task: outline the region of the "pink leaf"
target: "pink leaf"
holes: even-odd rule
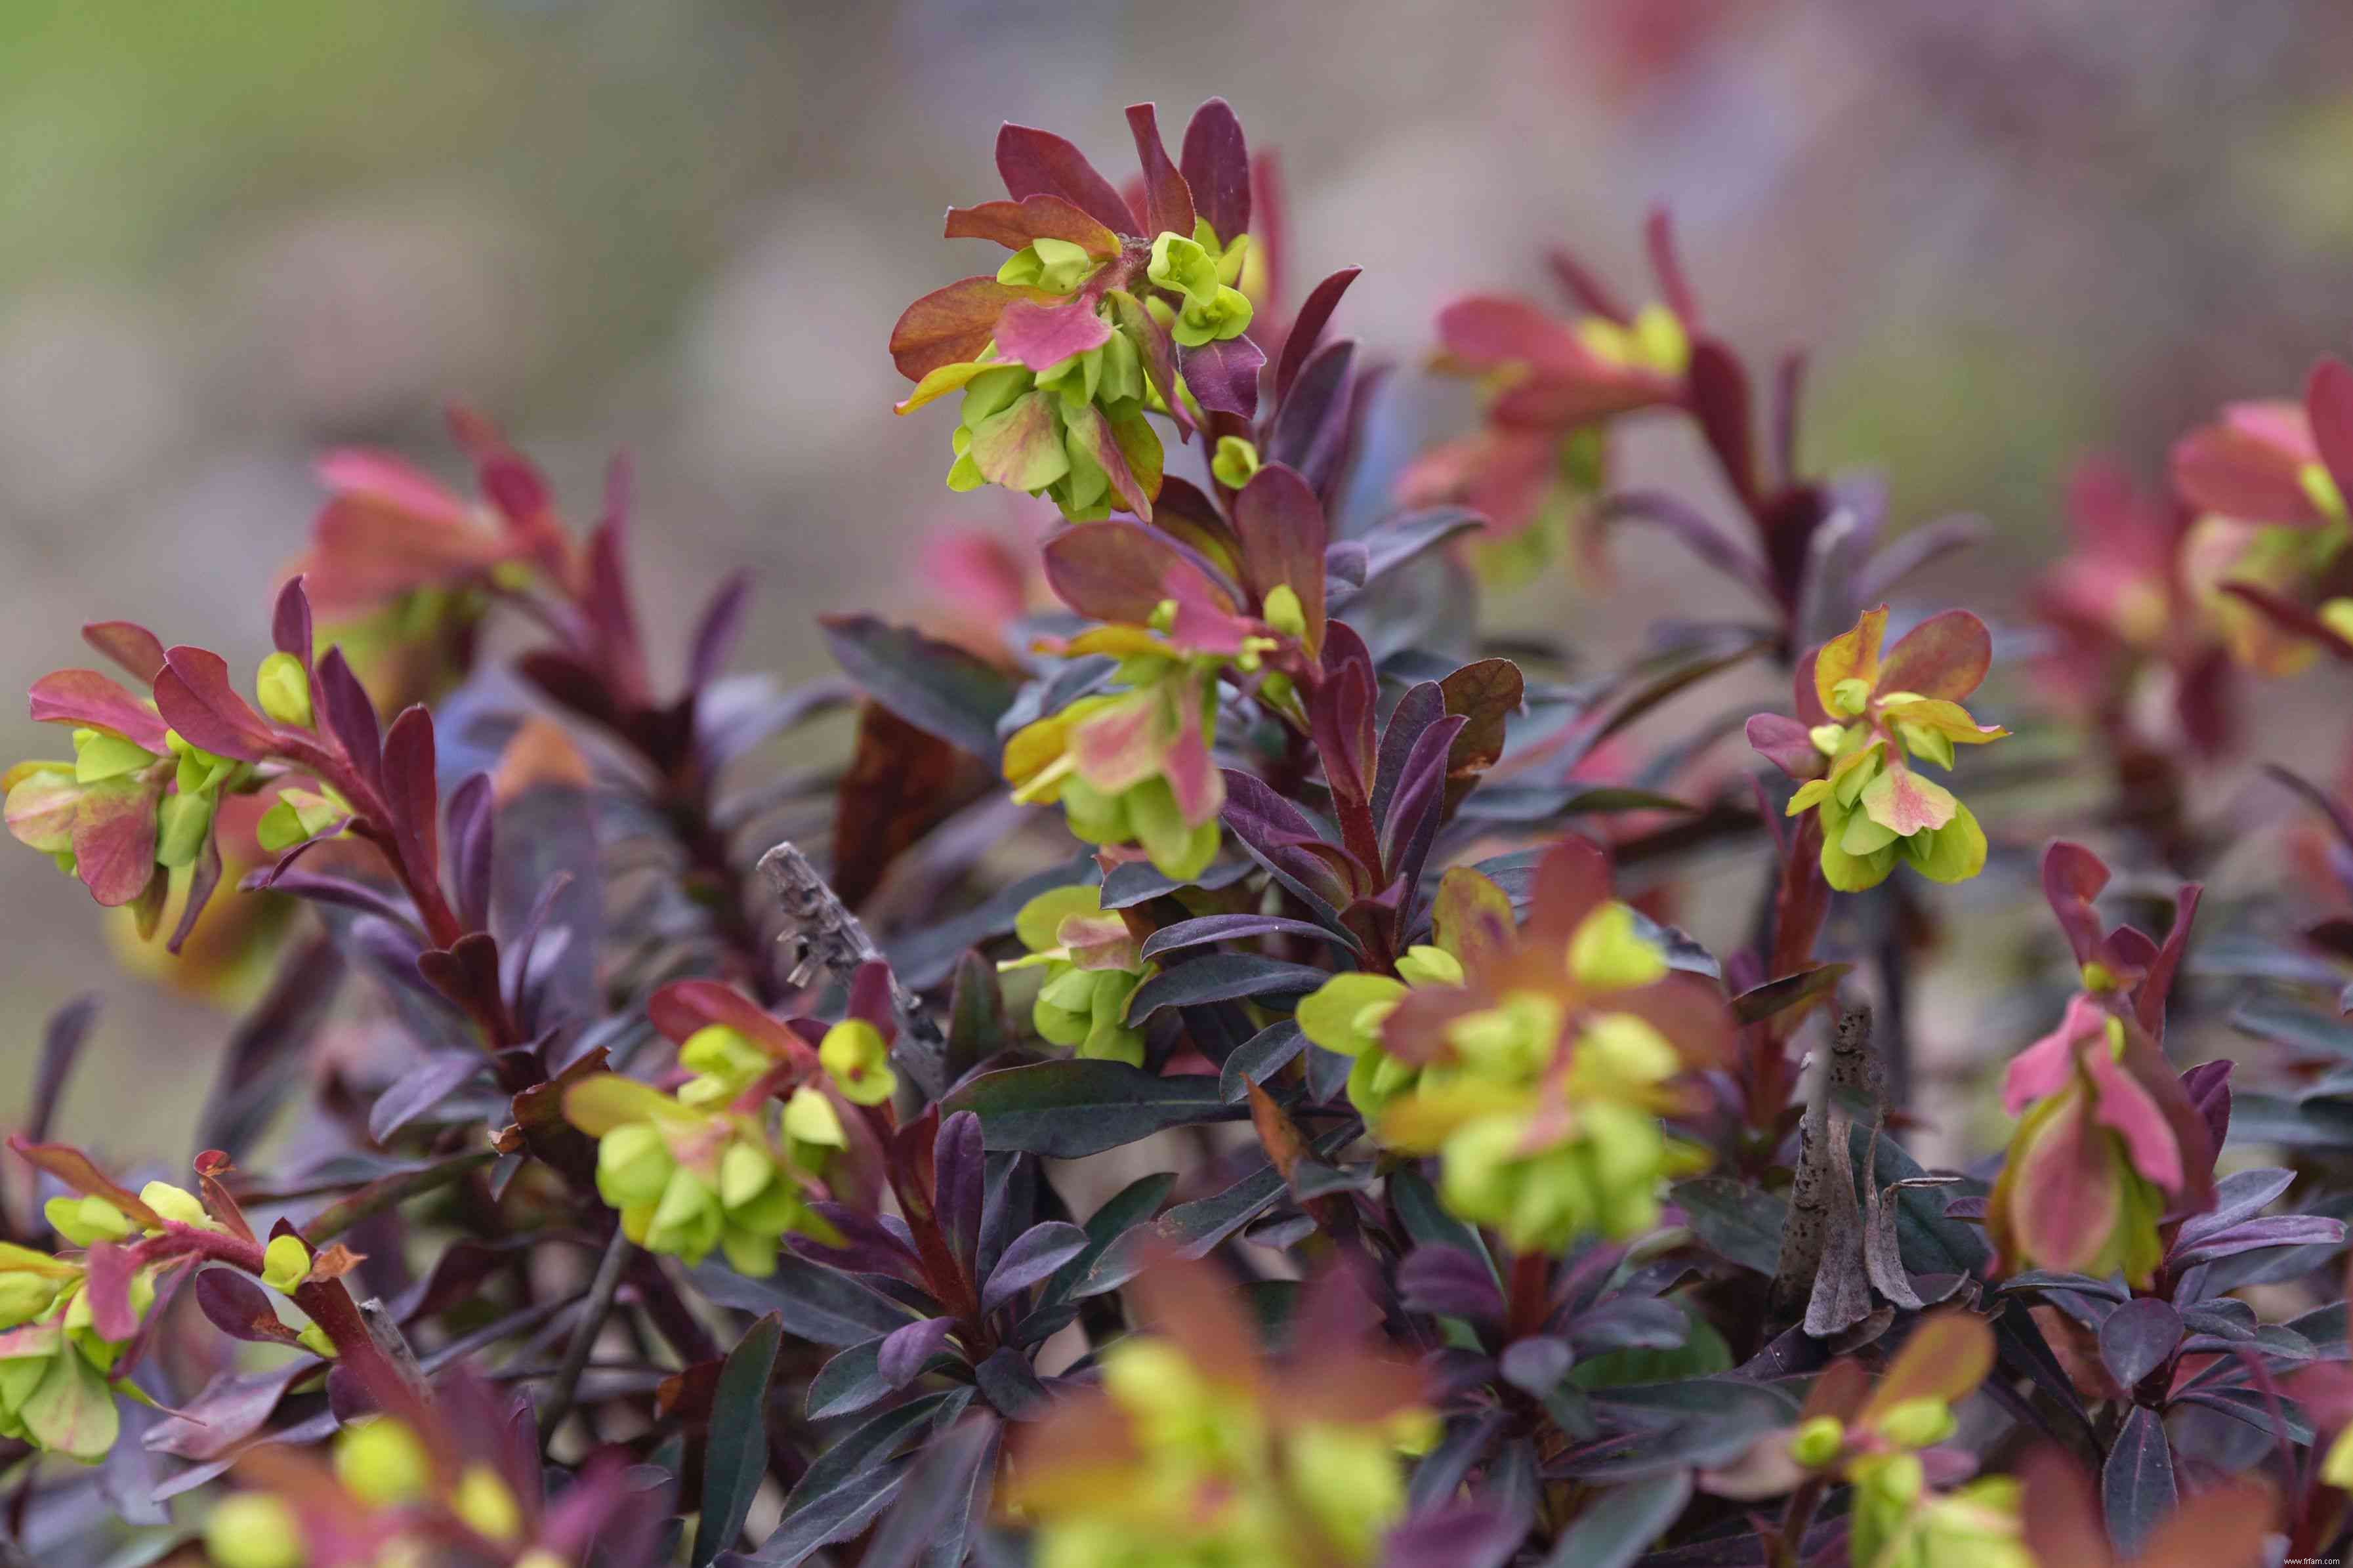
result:
[[[995,339],[1000,354],[1034,371],[1044,372],[1075,354],[1102,346],[1112,336],[1111,323],[1099,313],[1092,300],[1082,295],[1060,304],[1044,305],[1020,300],[1006,306],[995,322]]]
[[[2016,1167],[2010,1176],[2015,1224],[2022,1250],[2038,1264],[2055,1270],[2079,1270],[2095,1260],[2121,1218],[2122,1184],[2115,1155],[2092,1121],[2086,1098],[2078,1091],[2011,1156]]]
[[[1778,714],[1758,714],[1747,720],[1744,732],[1752,748],[1783,771],[1790,779],[1804,781],[1820,775],[1824,759],[1812,742],[1808,727],[1792,719]]]
[[[2009,1115],[2019,1116],[2034,1103],[2065,1089],[2072,1080],[2077,1056],[2082,1047],[2104,1039],[2106,1014],[2095,999],[2081,994],[2072,998],[2058,1027],[2018,1053],[2006,1069],[2002,1096],[2003,1108]]]
[[[2086,1050],[2081,1055],[2096,1090],[2096,1116],[2099,1122],[2122,1136],[2134,1166],[2141,1175],[2170,1194],[2181,1191],[2185,1181],[2182,1152],[2165,1113],[2148,1089],[2105,1048]]]
[[[1532,302],[1515,296],[1476,295],[1454,301],[1442,309],[1436,323],[1442,352],[1468,370],[1485,370],[1511,364],[1528,364],[1543,372],[1588,369],[1590,359],[1563,323]]]
[[[111,908],[132,904],[145,889],[155,870],[157,789],[132,777],[117,777],[84,786],[77,801],[73,834],[76,872],[99,904]]]
[[[2316,365],[2308,380],[2306,403],[2319,458],[2344,498],[2353,501],[2353,368],[2331,357]]]
[[[2321,517],[2303,486],[2294,458],[2269,443],[2231,426],[2208,426],[2182,437],[2172,449],[2171,474],[2175,488],[2198,510],[2252,522],[2312,524]]]
[[[111,731],[160,756],[168,751],[165,719],[133,697],[111,678],[91,669],[64,669],[41,678],[30,689],[29,716],[39,721],[74,723]]]
[[[119,1343],[132,1339],[139,1330],[139,1320],[131,1301],[131,1287],[135,1270],[132,1252],[126,1247],[102,1241],[94,1243],[86,1253],[87,1288],[91,1311],[91,1326],[100,1338]]]

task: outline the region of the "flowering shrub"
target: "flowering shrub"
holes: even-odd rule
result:
[[[124,679],[74,667],[33,680],[30,710],[68,740],[6,774],[7,828],[195,973],[274,974],[225,1049],[185,1165],[50,1137],[92,1009],[52,1020],[0,1205],[0,1448],[17,1467],[7,1526],[41,1562],[262,1568],[1037,1563],[1041,1568],[2248,1566],[2341,1552],[2353,1495],[2344,1266],[2353,1107],[2353,798],[2274,769],[2313,826],[2289,853],[2196,815],[2184,782],[2228,759],[2260,683],[2352,649],[2353,368],[2325,361],[2299,404],[2241,404],[2180,441],[2163,500],[2095,466],[2067,500],[2075,548],[2034,592],[2041,629],[1953,607],[1933,567],[1976,532],[1936,523],[1886,540],[1874,486],[1799,472],[1794,361],[1759,417],[1756,375],[1705,321],[1664,216],[1648,229],[1659,300],[1632,309],[1563,257],[1574,313],[1477,294],[1437,312],[1439,368],[1479,379],[1482,428],[1428,448],[1385,507],[1350,483],[1378,370],[1333,329],[1355,269],[1285,296],[1276,182],[1217,100],[1167,150],[1151,106],[1128,110],[1140,171],[1124,188],[1060,136],[1008,125],[996,144],[1006,196],[949,212],[945,233],[1007,254],[910,305],[888,337],[913,411],[956,396],[948,483],[1050,500],[1031,544],[967,537],[945,555],[937,619],[826,618],[840,675],[793,689],[726,671],[748,584],[723,583],[684,640],[683,685],[660,689],[633,586],[626,468],[583,532],[536,468],[479,416],[456,416],[476,500],[384,453],[332,453],[312,538],[270,600],[271,653],[252,669],[117,620],[85,634]],[[1659,527],[1752,596],[1762,618],[1662,625],[1628,658],[1479,632],[1472,582],[1548,574],[1627,522]],[[2024,921],[1997,1070],[1960,1082],[1918,1071],[1917,977],[1940,920],[1992,931],[2031,898],[2035,857],[2063,946]],[[1616,483],[1615,432],[1638,417],[1695,434],[1731,510]],[[763,744],[846,711],[855,734],[839,769],[763,777]],[[1911,1150],[1987,1137],[1998,1105],[2008,1147],[1933,1172]],[[1684,694],[1748,675],[1732,718],[1692,719]],[[491,626],[523,639],[514,680],[481,658]],[[2200,900],[2226,847],[2244,889]]]

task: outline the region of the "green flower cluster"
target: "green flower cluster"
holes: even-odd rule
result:
[[[780,1237],[791,1232],[838,1240],[832,1227],[807,1205],[830,1153],[847,1143],[839,1112],[820,1089],[806,1082],[793,1091],[773,1128],[765,1102],[745,1110],[741,1098],[777,1063],[738,1030],[713,1024],[696,1032],[681,1046],[680,1060],[694,1076],[672,1096],[617,1075],[598,1075],[573,1087],[565,1099],[566,1118],[598,1139],[596,1182],[601,1196],[619,1213],[624,1235],[645,1247],[697,1264],[717,1247],[741,1274],[761,1278],[774,1272]]]
[[[1046,973],[1031,1013],[1038,1034],[1052,1044],[1072,1048],[1078,1056],[1143,1065],[1145,1046],[1142,1031],[1126,1026],[1126,1010],[1136,989],[1156,968],[1139,958],[1137,943],[1118,912],[1103,910],[1099,886],[1076,886],[1051,889],[1028,901],[1017,916],[1016,932],[1030,955],[999,964],[1001,972],[1042,967]]]
[[[1460,961],[1443,947],[1425,944],[1412,946],[1396,963],[1397,976],[1355,972],[1337,974],[1299,1003],[1293,1016],[1309,1041],[1354,1060],[1347,1086],[1351,1101],[1370,1122],[1388,1103],[1415,1084],[1421,1073],[1420,1065],[1396,1058],[1382,1047],[1381,1027],[1411,989],[1426,986],[1461,986],[1466,978]]]
[[[966,492],[991,482],[1051,500],[1071,521],[1104,520],[1117,507],[1134,510],[1134,496],[1115,491],[1113,468],[1122,475],[1121,489],[1141,484],[1147,507],[1166,458],[1157,434],[1144,417],[1146,408],[1161,404],[1149,384],[1133,335],[1116,329],[1102,345],[1071,356],[1040,373],[1012,363],[986,362],[965,384],[958,425],[951,437],[955,458],[945,481],[951,489]]]

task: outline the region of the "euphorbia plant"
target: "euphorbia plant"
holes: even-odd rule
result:
[[[2353,1112],[2342,887],[2257,877],[2193,931],[2194,883],[2152,938],[2097,904],[2171,889],[2234,827],[2131,793],[2222,755],[2200,684],[2246,628],[2350,653],[2337,605],[2352,380],[2325,366],[2297,416],[2241,410],[2180,448],[2176,500],[2220,523],[2118,522],[2111,492],[2040,605],[2104,665],[2042,708],[2036,683],[2001,683],[1989,709],[2042,742],[2088,715],[2097,790],[2012,802],[2000,767],[1968,764],[1969,806],[1933,775],[2009,732],[1967,709],[2009,646],[1976,613],[1889,597],[1971,530],[1935,525],[1882,547],[1873,485],[1799,470],[1794,357],[1759,422],[1745,361],[1702,317],[1663,218],[1651,228],[1661,302],[1630,310],[1565,260],[1576,317],[1480,295],[1439,312],[1445,364],[1485,381],[1485,429],[1413,465],[1395,510],[1364,500],[1352,461],[1378,379],[1331,326],[1356,269],[1283,297],[1273,167],[1213,100],[1168,153],[1149,105],[1127,111],[1141,178],[1122,190],[1059,135],[1008,126],[996,147],[1007,196],[949,213],[947,236],[997,243],[997,268],[926,295],[889,334],[914,406],[957,394],[952,489],[991,483],[1053,509],[958,579],[989,590],[923,626],[828,616],[841,674],[793,689],[725,671],[747,584],[720,584],[662,688],[631,585],[625,465],[585,535],[564,524],[554,485],[482,418],[456,416],[479,500],[385,453],[331,454],[313,539],[269,601],[273,650],[253,671],[115,620],[86,633],[130,682],[75,668],[33,683],[32,716],[71,727],[70,754],[10,773],[9,828],[153,936],[176,900],[175,950],[227,900],[300,901],[302,917],[238,928],[279,968],[194,1121],[195,1187],[50,1133],[90,1010],[52,1024],[0,1206],[0,1438],[42,1562],[631,1568],[683,1563],[1446,1568],[1597,1564],[2018,1568],[2096,1561],[2226,1567],[2339,1549],[2348,1507],[2343,1254]],[[1464,555],[1538,574],[1566,514],[1661,524],[1755,594],[1766,623],[1665,624],[1632,653],[1482,633]],[[2055,985],[2024,963],[2007,984],[2059,1027],[2029,1045],[1936,990],[1935,1035],[1984,1048],[1907,1093],[1905,1016],[1936,927],[1994,931],[2033,843],[2063,823],[2042,875],[2068,952]],[[1609,428],[1637,415],[1687,423],[1742,519],[1615,483]],[[1737,777],[1733,714],[1694,715],[1684,696],[1744,663],[1770,663],[1795,703],[1745,728],[1779,773]],[[846,764],[764,776],[760,745],[821,712],[857,710]],[[1920,1167],[1917,1133],[1968,1142],[1974,1098],[2018,1116],[2008,1152],[1957,1172]],[[2126,691],[2150,672],[2177,680],[2183,754],[2147,770]],[[498,621],[524,682],[480,667]],[[2204,1062],[2223,1018],[2261,1047]],[[2260,547],[2213,583],[2211,540]],[[2341,801],[2290,778],[2353,847]]]

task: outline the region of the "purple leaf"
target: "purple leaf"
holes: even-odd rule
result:
[[[1139,956],[1148,960],[1167,952],[1212,942],[1268,935],[1296,935],[1325,942],[1340,941],[1354,950],[1353,941],[1319,924],[1284,917],[1247,912],[1205,916],[1176,921],[1155,931],[1143,944]]]
[[[1351,340],[1339,340],[1325,346],[1305,362],[1276,414],[1265,452],[1268,461],[1294,467],[1318,493],[1323,492],[1347,446],[1351,403],[1349,376],[1356,346]]]
[[[2119,1553],[2134,1555],[2157,1524],[2176,1508],[2178,1490],[2169,1442],[2158,1411],[2143,1406],[2131,1407],[2110,1449],[2102,1475],[2102,1493],[2108,1531]]]
[[[1686,378],[1693,409],[1703,433],[1736,496],[1746,503],[1756,496],[1749,384],[1746,372],[1736,356],[1720,342],[1704,337],[1693,345]]]
[[[420,1066],[403,1073],[369,1110],[368,1136],[379,1144],[385,1143],[403,1127],[426,1113],[484,1069],[487,1059],[478,1055],[451,1052],[434,1055]]]
[[[730,574],[710,598],[698,620],[691,646],[687,669],[687,689],[697,693],[716,679],[723,668],[739,637],[752,585],[752,576],[747,569]]]
[[[1351,266],[1327,276],[1311,290],[1289,329],[1278,360],[1274,393],[1279,408],[1287,407],[1291,389],[1319,342],[1324,331],[1345,293],[1362,270]]]
[[[198,1461],[218,1458],[262,1428],[292,1384],[317,1372],[317,1361],[299,1358],[282,1366],[254,1373],[224,1373],[217,1376],[174,1415],[152,1427],[143,1441],[149,1449]]]
[[[1445,689],[1436,681],[1421,681],[1409,689],[1394,708],[1381,732],[1371,805],[1376,822],[1385,821],[1394,795],[1417,742],[1429,726],[1446,715],[1447,704]]]
[[[299,1342],[298,1331],[281,1321],[264,1289],[245,1276],[227,1268],[209,1268],[196,1276],[194,1293],[200,1310],[215,1328],[233,1338],[248,1342],[293,1344]]]
[[[62,1091],[98,1012],[100,1000],[96,994],[85,994],[62,1005],[50,1015],[45,1026],[34,1090],[24,1131],[26,1137],[35,1143],[47,1140]]]
[[[164,720],[187,742],[204,750],[241,761],[264,761],[275,752],[278,743],[272,727],[233,689],[225,662],[217,656],[201,648],[179,646],[167,649],[165,668],[156,678],[153,694]]]
[[[453,791],[448,806],[448,826],[453,858],[452,868],[460,918],[470,929],[480,930],[488,928],[493,883],[495,799],[491,778],[487,773],[475,773],[465,779]]]
[[[1221,244],[1229,244],[1237,235],[1248,232],[1251,216],[1251,172],[1246,140],[1238,116],[1223,98],[1211,98],[1198,109],[1187,127],[1180,153],[1180,167],[1198,215],[1208,221]]]
[[[1109,521],[1075,525],[1057,532],[1043,548],[1043,569],[1049,584],[1064,604],[1088,618],[1113,624],[1147,625],[1175,584],[1198,574],[1199,590],[1221,609],[1231,609],[1235,603],[1221,576],[1193,551],[1164,532],[1133,521]]]
[[[1309,699],[1311,729],[1332,791],[1348,801],[1369,803],[1377,774],[1377,761],[1375,725],[1378,682],[1373,660],[1362,638],[1345,623],[1334,622],[1328,626],[1322,660],[1324,678]]]
[[[1178,348],[1180,372],[1203,410],[1232,414],[1247,421],[1255,416],[1259,377],[1265,363],[1265,354],[1246,334],[1193,348]]]
[[[2216,1183],[2216,1207],[2182,1222],[2176,1235],[2177,1245],[2189,1245],[2216,1234],[2258,1214],[2294,1184],[2295,1172],[2268,1168],[2237,1172]]]
[[[1418,738],[1402,771],[1387,816],[1380,825],[1380,843],[1384,869],[1393,878],[1402,879],[1409,889],[1419,885],[1421,869],[1439,827],[1447,780],[1447,763],[1454,740],[1469,721],[1463,715],[1447,715],[1427,727]]]
[[[1448,1246],[1424,1245],[1412,1249],[1398,1267],[1398,1286],[1402,1301],[1409,1310],[1474,1322],[1500,1322],[1507,1308],[1490,1265],[1467,1251]]]
[[[984,1140],[980,1118],[968,1110],[944,1117],[935,1136],[933,1160],[937,1215],[965,1265],[969,1269],[976,1258],[986,1204],[986,1172]]]
[[[2170,1359],[2184,1332],[2180,1318],[2173,1307],[2156,1298],[2139,1298],[2126,1302],[2110,1313],[2099,1331],[2098,1346],[2103,1363],[2120,1386],[2129,1391]]]
[[[2276,1247],[2310,1245],[2339,1246],[2346,1238],[2345,1222],[2319,1215],[2283,1215],[2253,1219],[2204,1237],[2194,1244],[2179,1248],[2168,1260],[2170,1267],[2179,1269],[2251,1251]]]
[[[1169,159],[1157,125],[1155,105],[1147,103],[1130,106],[1125,111],[1143,173],[1143,191],[1147,233],[1170,232],[1190,239],[1195,233],[1196,202],[1186,178]]]
[[[217,889],[226,869],[216,834],[208,833],[198,851],[198,857],[192,867],[181,915],[166,945],[166,952],[177,957]]]
[[[320,689],[326,728],[336,740],[362,782],[381,792],[383,785],[381,739],[376,711],[371,700],[338,647],[331,648],[318,665],[315,682]]]
[[[1059,196],[1120,235],[1136,232],[1138,219],[1114,187],[1071,142],[1053,133],[1008,122],[1001,126],[996,147],[996,162],[1009,195],[1017,201],[1039,194]]]
[[[280,591],[273,610],[272,638],[275,648],[296,658],[307,673],[313,666],[313,641],[312,615],[301,574],[291,578]]]
[[[982,1293],[982,1311],[992,1312],[1022,1292],[1048,1279],[1091,1245],[1085,1230],[1066,1222],[1048,1222],[1033,1226],[1011,1242],[988,1277]]]
[[[1671,535],[1698,561],[1745,587],[1769,606],[1777,601],[1764,565],[1744,546],[1682,499],[1662,491],[1640,490],[1611,495],[1602,501],[1596,514],[1597,525],[1605,531],[1612,525],[1628,521],[1648,523]]]
[[[1449,1503],[1411,1516],[1389,1532],[1381,1559],[1382,1568],[1504,1568],[1527,1533],[1530,1521],[1525,1510],[1489,1499]]]
[[[902,1388],[921,1374],[926,1365],[944,1350],[956,1325],[951,1318],[933,1318],[911,1323],[889,1334],[882,1342],[877,1356],[877,1366],[884,1381],[892,1387]]]
[[[2200,1064],[2181,1075],[2182,1087],[2190,1102],[2209,1127],[2212,1149],[2221,1150],[2226,1142],[2231,1118],[2232,1093],[2229,1080],[2234,1063],[2227,1058]]]
[[[421,704],[409,707],[397,717],[385,736],[380,764],[386,805],[392,816],[410,876],[420,885],[438,885],[440,873],[439,836],[435,727],[429,711]]]

